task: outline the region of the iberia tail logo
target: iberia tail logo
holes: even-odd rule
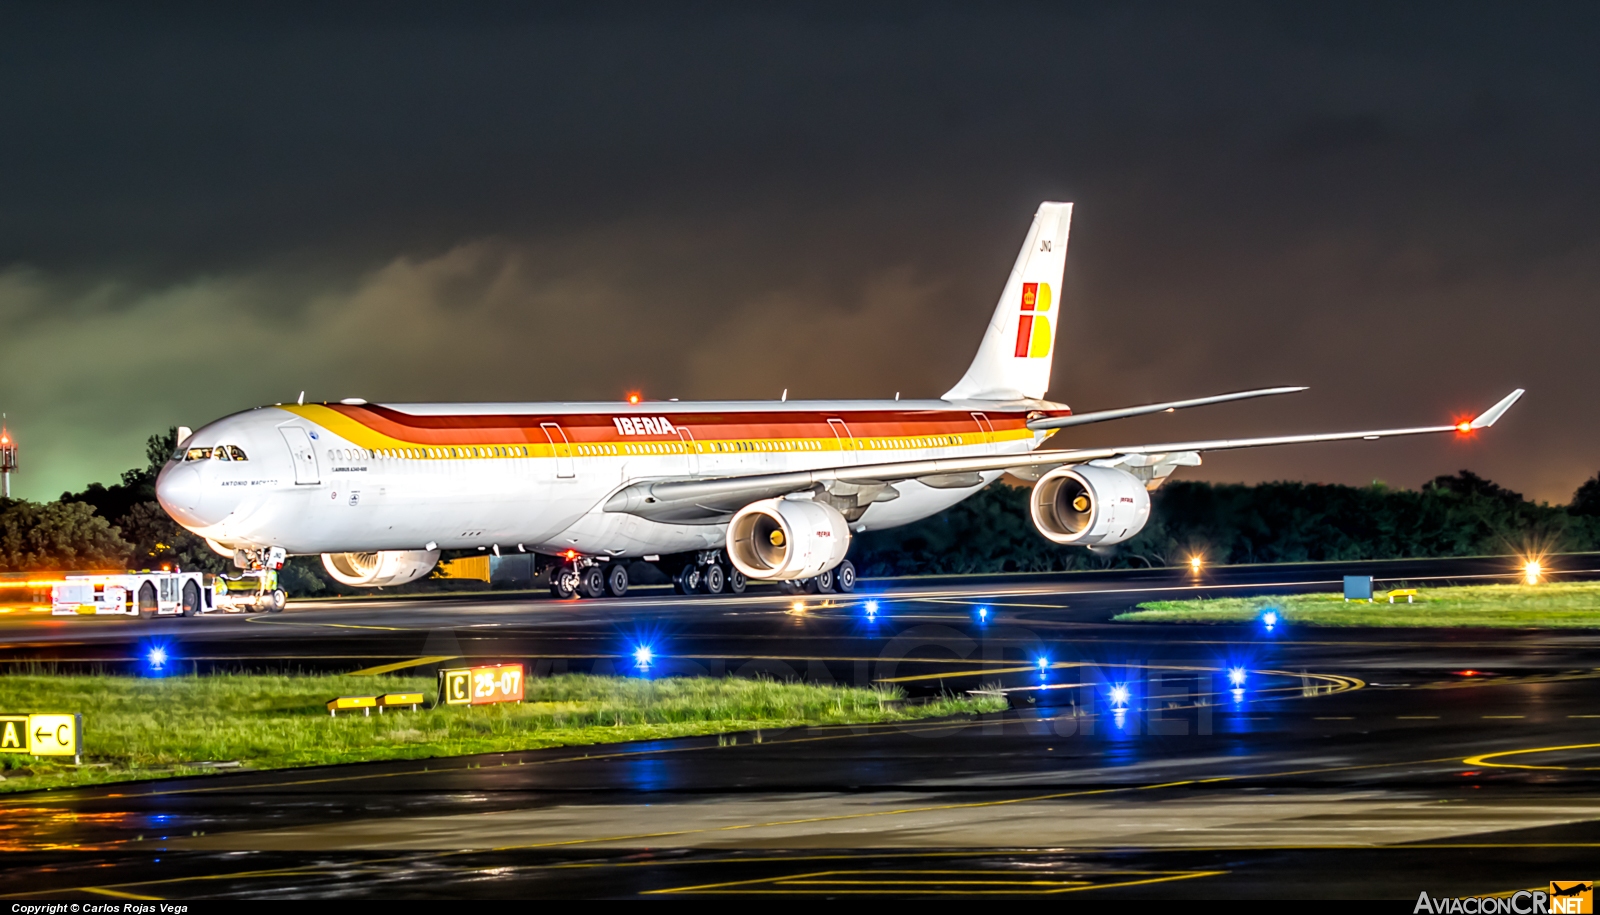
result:
[[[1022,287],[1022,300],[1015,351],[1015,357],[1042,358],[1050,356],[1052,336],[1049,318],[1042,313],[1049,311],[1051,304],[1051,291],[1048,283],[1024,283]]]

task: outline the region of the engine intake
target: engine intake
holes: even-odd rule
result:
[[[1137,535],[1149,519],[1150,499],[1145,486],[1131,474],[1119,469],[1089,465],[1056,468],[1042,477],[1034,487],[1030,501],[1031,514],[1036,527],[1046,537],[1056,543],[1089,546],[1120,543]]]
[[[324,553],[321,557],[325,570],[338,582],[353,587],[379,587],[409,583],[429,573],[437,563],[440,554],[438,550],[424,551],[395,551]]]
[[[846,557],[850,540],[850,532],[845,517],[830,505],[812,501],[777,498],[751,503],[737,512],[729,524],[726,542],[729,559],[748,579],[786,581],[808,578],[838,566]]]

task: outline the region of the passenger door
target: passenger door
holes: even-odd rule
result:
[[[555,423],[541,423],[542,429],[552,447],[556,462],[556,478],[561,479],[575,479],[575,470],[571,446],[561,427]]]
[[[687,451],[687,472],[692,476],[698,476],[700,472],[700,463],[697,444],[691,431],[683,427],[676,427],[679,437]]]
[[[836,437],[841,455],[841,464],[852,465],[858,462],[858,457],[853,436],[845,422],[837,418],[827,420]]]
[[[295,483],[301,485],[315,485],[321,483],[317,460],[306,430],[297,426],[281,426],[280,431],[291,453],[295,471]]]
[[[970,414],[978,426],[981,434],[981,441],[985,444],[984,453],[995,453],[993,425],[985,414],[980,412],[974,412]]]

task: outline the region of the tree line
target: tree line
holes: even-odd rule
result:
[[[1176,566],[1197,555],[1209,563],[1260,563],[1434,557],[1600,549],[1600,473],[1583,484],[1566,506],[1535,502],[1466,470],[1436,478],[1414,491],[1377,483],[1364,487],[1286,482],[1251,485],[1170,481],[1153,494],[1152,520],[1140,534],[1120,546],[1094,551],[1052,544],[1034,529],[1029,516],[1029,488],[998,482],[941,514],[905,527],[859,534],[852,545],[851,558],[866,576]],[[48,503],[0,499],[0,572],[176,567],[215,572],[232,571],[232,564],[170,518],[155,500],[155,477],[176,447],[176,429],[148,438],[145,466],[125,471],[113,485],[97,483]],[[280,580],[297,597],[339,588],[325,577],[317,557],[294,557],[286,566]]]
[[[146,440],[146,465],[123,472],[117,484],[90,483],[82,492],[64,492],[57,501],[44,503],[0,499],[0,572],[57,571],[180,568],[193,571],[235,572],[231,558],[219,555],[202,540],[176,523],[157,502],[155,492],[156,477],[177,446],[176,427]],[[328,585],[314,559],[296,558],[286,565],[279,579],[293,595],[303,596],[325,590]]]
[[[909,526],[858,535],[851,551],[860,570],[867,576],[1015,571],[1047,571],[1181,565],[1197,555],[1209,564],[1324,561],[1484,555],[1600,549],[1600,474],[1580,486],[1569,505],[1538,504],[1465,469],[1456,474],[1436,477],[1417,490],[1393,488],[1380,482],[1364,487],[1286,482],[1252,485],[1170,481],[1152,494],[1152,517],[1142,532],[1122,545],[1096,551],[1055,545],[1038,534],[1029,517],[1030,488],[996,483],[948,511]]]

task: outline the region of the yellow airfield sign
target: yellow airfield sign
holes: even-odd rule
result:
[[[20,715],[0,714],[0,752],[25,754],[37,756],[78,756],[82,753],[81,745],[82,725],[81,714],[42,714]]]

